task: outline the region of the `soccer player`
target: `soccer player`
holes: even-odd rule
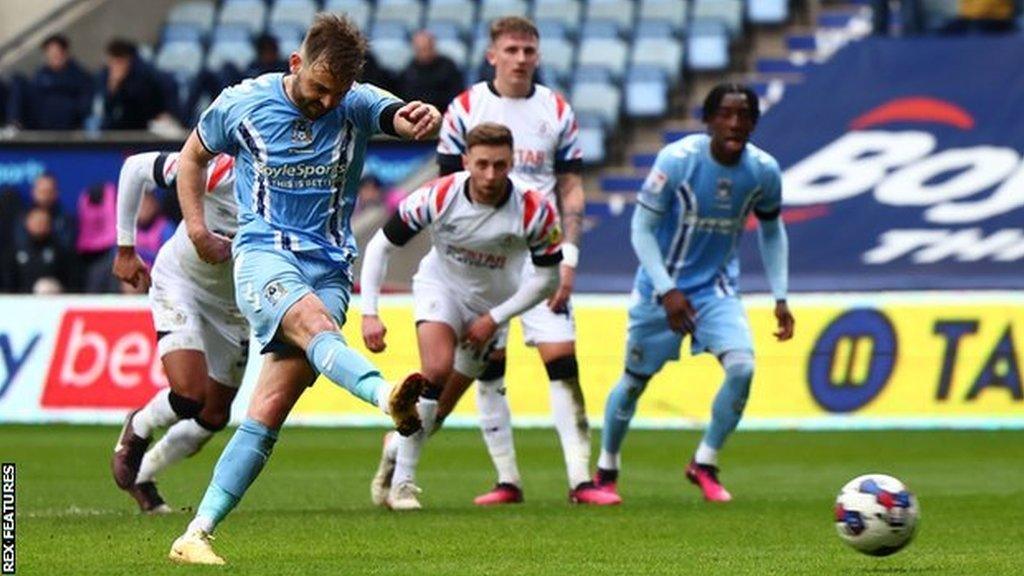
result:
[[[505,17],[492,22],[487,60],[495,67],[495,81],[478,83],[456,97],[445,114],[437,150],[441,175],[461,170],[468,131],[482,122],[496,122],[510,127],[515,141],[515,163],[511,177],[517,184],[536,190],[560,207],[565,238],[557,293],[522,315],[521,320],[526,343],[537,348],[549,376],[553,420],[562,444],[572,502],[590,504],[615,504],[618,497],[597,489],[591,480],[589,430],[575,352],[575,327],[569,300],[573,285],[584,206],[581,152],[578,141],[578,129],[572,108],[559,94],[533,82],[539,59],[539,33],[531,21],[518,17]],[[495,488],[475,499],[475,504],[486,505],[522,502],[523,498],[512,433],[509,406],[504,392],[505,355],[503,347],[478,379],[477,396],[481,430],[499,476]],[[456,376],[444,389],[437,418],[442,421],[471,383]],[[532,263],[526,262],[525,277],[530,275]],[[394,462],[394,455],[385,453],[382,459]]]
[[[404,103],[385,91],[355,82],[365,59],[366,40],[351,21],[331,14],[317,14],[298,52],[290,55],[288,75],[268,74],[224,90],[200,118],[199,125],[186,142],[179,159],[179,196],[188,233],[201,259],[215,264],[231,257],[232,244],[209,228],[202,212],[202,168],[219,152],[236,156],[236,200],[239,206],[239,229],[233,243],[236,302],[250,323],[265,358],[246,418],[224,450],[193,521],[171,547],[170,558],[184,563],[221,564],[225,561],[212,550],[209,534],[238,503],[264,466],[288,413],[318,372],[365,401],[389,412],[401,434],[411,434],[421,427],[415,406],[423,380],[416,375],[393,387],[384,381],[375,367],[345,343],[338,326],[344,323],[352,280],[351,267],[357,251],[349,225],[368,140],[376,132],[416,139],[431,138],[439,128],[440,114],[434,107],[417,102]]]
[[[786,341],[793,337],[795,320],[787,305],[788,243],[781,216],[781,174],[775,158],[748,142],[759,118],[759,99],[750,88],[734,84],[721,84],[712,89],[703,103],[703,116],[709,134],[688,136],[661,149],[640,193],[631,224],[631,241],[640,263],[633,292],[635,303],[630,309],[625,371],[607,399],[597,478],[598,486],[615,493],[620,460],[620,449],[638,400],[650,379],[669,361],[678,359],[683,336],[690,333],[692,354],[708,352],[716,356],[725,371],[725,379],[713,403],[711,421],[686,471],[686,477],[700,488],[706,501],[729,501],[731,496],[718,479],[718,453],[740,420],[749,392],[754,369],[753,345],[748,322],[737,291],[738,267],[736,249],[748,217],[752,211],[759,221],[759,243],[766,272],[776,302],[777,340]]]
[[[156,488],[155,479],[159,472],[199,451],[212,435],[224,428],[229,420],[231,404],[242,381],[249,350],[249,325],[236,307],[230,261],[212,265],[200,260],[187,235],[185,224],[179,225],[173,237],[159,250],[151,274],[135,249],[137,216],[143,194],[156,187],[174,188],[178,169],[178,153],[148,152],[127,157],[120,173],[117,200],[118,251],[113,266],[113,275],[139,289],[148,289],[161,359],[170,386],[156,393],[146,405],[127,415],[111,463],[115,483],[134,498],[142,512],[154,514],[171,512]],[[204,208],[209,225],[227,238],[237,231],[237,209],[233,196],[234,158],[219,154],[210,165],[205,178]],[[166,434],[147,452],[154,431],[170,426]]]
[[[397,466],[389,489],[373,492],[374,502],[396,510],[420,509],[419,489],[415,484],[415,469],[423,443],[432,430],[440,394],[454,371],[470,382],[485,369],[490,351],[505,345],[508,320],[548,298],[558,288],[561,234],[555,206],[537,192],[513,183],[508,177],[513,165],[513,136],[507,127],[493,123],[480,123],[466,135],[465,170],[445,176],[405,198],[398,211],[368,245],[361,277],[364,342],[376,353],[385,349],[385,327],[377,313],[377,301],[390,253],[426,228],[431,228],[432,250],[423,258],[413,281],[414,310],[422,373],[427,381],[417,409],[424,428],[408,438],[389,434],[388,442],[397,442]],[[530,276],[522,277],[523,261],[528,253],[533,264]]]

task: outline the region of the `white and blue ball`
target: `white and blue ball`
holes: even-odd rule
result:
[[[835,504],[835,526],[841,539],[855,549],[866,554],[876,556],[887,556],[900,550],[912,540],[919,517],[919,507],[916,498],[899,479],[882,474],[867,474],[855,478],[842,487]]]

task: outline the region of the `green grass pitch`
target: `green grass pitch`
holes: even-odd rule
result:
[[[723,458],[723,480],[737,498],[728,505],[706,505],[682,476],[683,466],[699,436],[694,432],[633,430],[627,441],[620,485],[624,506],[604,509],[576,508],[567,503],[564,470],[555,434],[550,430],[517,431],[516,438],[527,503],[498,509],[477,509],[471,498],[491,485],[493,473],[477,430],[444,430],[428,446],[420,474],[425,511],[399,514],[372,507],[367,487],[378,460],[381,430],[286,428],[269,464],[241,504],[218,531],[215,547],[230,563],[225,567],[180,567],[165,559],[171,542],[189,522],[188,512],[156,518],[138,516],[130,499],[114,487],[107,467],[117,430],[111,427],[0,426],[0,460],[18,463],[18,574],[335,574],[464,575],[797,574],[1022,574],[1024,563],[1024,432],[741,432],[734,436]],[[921,501],[922,516],[916,540],[906,550],[885,559],[862,556],[840,543],[832,524],[832,498],[845,481],[865,472],[885,472],[905,480]],[[197,505],[229,432],[217,436],[202,453],[165,474],[160,485],[171,506]]]

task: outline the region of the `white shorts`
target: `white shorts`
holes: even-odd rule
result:
[[[531,346],[548,343],[575,342],[576,336],[574,317],[571,302],[567,303],[565,310],[557,312],[552,311],[548,306],[547,298],[520,316],[525,344]],[[523,270],[523,278],[534,273],[532,262],[527,258]]]
[[[161,357],[176,350],[196,350],[205,354],[210,378],[223,385],[238,388],[241,384],[248,358],[249,344],[249,325],[233,301],[213,296],[196,284],[170,256],[169,251],[161,250],[152,271],[153,282],[149,294],[154,324],[158,337],[158,351]],[[230,262],[221,266],[231,267]]]
[[[439,284],[419,278],[413,280],[414,319],[417,324],[426,321],[443,323],[452,327],[458,339],[462,337],[469,325],[485,311],[472,310],[464,301]],[[493,350],[506,348],[507,342],[508,327],[506,323],[499,327],[494,336],[482,352],[459,346],[456,350],[454,361],[454,370],[474,379],[483,372],[488,363],[488,357]]]

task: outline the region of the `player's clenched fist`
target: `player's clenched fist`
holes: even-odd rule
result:
[[[405,122],[396,124],[397,131],[404,136],[415,140],[419,140],[436,137],[441,125],[441,114],[434,106],[418,101],[413,101],[404,105],[397,111],[396,116]]]
[[[371,315],[364,315],[362,318],[362,334],[365,346],[371,351],[375,353],[382,352],[386,347],[385,337],[386,333],[386,328],[379,316]]]

